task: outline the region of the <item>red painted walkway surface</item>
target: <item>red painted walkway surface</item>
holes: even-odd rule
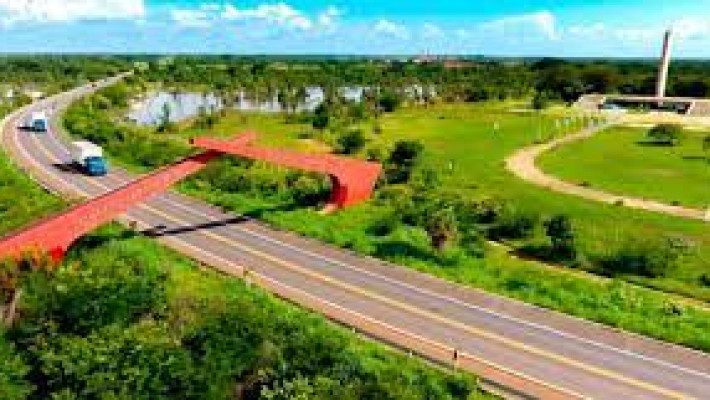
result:
[[[63,213],[39,222],[0,241],[0,259],[21,257],[28,252],[38,252],[49,255],[56,261],[60,261],[71,245],[82,236],[128,211],[131,207],[148,200],[168,190],[172,185],[204,168],[210,161],[224,154],[231,154],[254,159],[273,162],[280,165],[329,174],[333,182],[333,191],[330,209],[345,207],[368,199],[381,170],[380,165],[361,161],[327,155],[311,155],[282,150],[251,146],[249,143],[256,139],[256,133],[249,133],[228,141],[204,138],[193,140],[196,146],[207,148],[206,152],[188,158],[176,164],[162,169],[128,184],[118,189],[74,207]]]
[[[305,154],[287,150],[262,147],[251,144],[258,137],[255,133],[249,132],[240,136],[238,141],[228,141],[211,138],[198,138],[193,140],[191,144],[205,149],[257,160],[269,161],[279,165],[314,172],[323,173],[330,176],[333,188],[329,205],[326,209],[337,209],[356,204],[369,199],[382,169],[380,164],[342,157],[320,154]]]

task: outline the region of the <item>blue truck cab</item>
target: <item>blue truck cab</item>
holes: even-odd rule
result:
[[[33,112],[25,123],[25,128],[31,131],[41,133],[46,133],[49,129],[49,125],[47,115],[43,112]]]
[[[77,166],[80,171],[90,176],[102,176],[108,174],[108,166],[103,155],[103,151],[100,146],[87,141],[78,141],[72,143],[70,147],[70,152],[72,156],[73,163]]]
[[[108,174],[108,168],[104,158],[102,157],[87,157],[84,162],[84,168],[87,174],[91,176],[102,176]]]

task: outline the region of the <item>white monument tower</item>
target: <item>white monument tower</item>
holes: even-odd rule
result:
[[[665,32],[664,37],[662,55],[659,67],[659,72],[656,91],[656,96],[658,99],[665,97],[667,81],[672,49],[673,33],[671,29],[670,29]]]

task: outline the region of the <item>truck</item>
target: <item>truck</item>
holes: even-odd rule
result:
[[[103,151],[101,147],[93,143],[86,141],[77,141],[71,143],[70,150],[73,163],[77,165],[81,171],[91,176],[99,176],[106,175],[108,172],[107,164],[104,158]]]
[[[46,113],[40,111],[38,112],[33,112],[25,122],[25,128],[31,131],[38,132],[48,132],[49,126],[48,119]]]

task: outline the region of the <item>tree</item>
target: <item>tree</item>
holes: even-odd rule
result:
[[[22,400],[27,398],[31,391],[31,387],[26,378],[29,369],[12,345],[4,340],[0,334],[0,399],[7,400]]]
[[[391,90],[386,90],[388,91],[383,91],[380,95],[378,99],[378,105],[382,111],[387,112],[392,112],[396,110],[396,108],[401,104],[401,99],[395,92]]]
[[[439,252],[443,251],[452,240],[455,239],[458,233],[458,222],[453,208],[449,207],[445,207],[428,215],[427,223],[425,228],[433,246]]]
[[[161,133],[173,133],[176,129],[175,125],[171,119],[171,110],[170,106],[166,101],[163,105],[159,123],[157,131]]]
[[[670,146],[675,146],[681,141],[683,134],[683,130],[682,126],[675,124],[670,124],[666,123],[657,125],[649,131],[648,130],[647,136],[648,142],[655,145]]]
[[[316,129],[323,130],[328,126],[330,121],[329,110],[328,106],[324,102],[315,109],[314,114],[312,121],[312,126]]]
[[[354,154],[358,152],[365,146],[366,140],[365,136],[361,130],[350,130],[341,135],[337,140],[338,146],[338,151],[342,154]]]
[[[551,241],[553,256],[555,258],[572,259],[576,254],[574,239],[574,231],[571,223],[569,219],[566,215],[555,215],[543,223],[546,230],[546,234]]]
[[[418,163],[424,148],[421,142],[402,140],[397,142],[387,161],[387,178],[390,183],[404,183],[408,181],[415,166]]]
[[[539,111],[546,109],[549,105],[549,97],[548,93],[544,92],[536,92],[536,93],[532,100],[531,105],[534,110]]]

